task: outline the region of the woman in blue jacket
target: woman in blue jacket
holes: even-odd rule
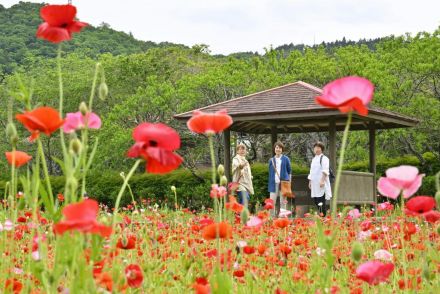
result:
[[[280,184],[281,180],[291,181],[291,165],[290,161],[288,157],[282,154],[284,149],[284,145],[279,141],[274,144],[274,149],[275,155],[269,161],[269,171],[268,190],[270,194],[270,199],[272,199],[275,207],[271,210],[271,214],[272,218],[278,217],[280,210],[280,208],[286,210],[286,205],[289,200],[287,197],[283,197],[280,192]],[[278,206],[277,202],[278,197],[280,201]]]

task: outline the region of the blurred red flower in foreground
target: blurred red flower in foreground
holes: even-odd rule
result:
[[[63,234],[67,231],[78,231],[83,233],[87,233],[98,234],[104,237],[110,236],[112,229],[111,227],[103,225],[97,222],[96,218],[97,218],[99,207],[97,201],[91,199],[87,199],[79,203],[70,204],[63,208],[62,212],[65,218],[64,220],[54,225],[54,232],[57,234]]]
[[[173,152],[180,147],[180,139],[179,135],[175,130],[164,124],[158,123],[142,123],[133,130],[133,139],[135,140],[135,144],[129,149],[127,156],[132,158],[136,157],[140,157],[147,160],[146,169],[149,173],[164,174],[176,169],[183,162],[183,158]]]
[[[214,113],[206,113],[199,111],[194,111],[193,116],[188,120],[187,125],[190,130],[196,133],[205,134],[211,134],[218,133],[229,127],[233,122],[232,118],[227,114],[226,110],[221,110]]]
[[[225,222],[221,222],[219,223],[214,223],[207,226],[203,229],[203,231],[202,235],[205,240],[213,240],[217,238],[223,239],[230,238],[232,235],[232,226]]]
[[[58,111],[50,107],[40,107],[30,111],[28,111],[22,114],[17,114],[16,119],[22,123],[31,133],[30,141],[33,141],[39,137],[40,132],[42,132],[49,136],[64,124],[64,120],[62,120]]]
[[[365,281],[371,285],[375,285],[382,282],[386,282],[388,278],[394,269],[394,264],[390,263],[383,263],[379,261],[370,261],[365,263],[364,263],[359,266],[356,271],[356,276],[360,279]]]
[[[40,11],[40,16],[45,22],[39,26],[36,34],[38,38],[44,39],[53,43],[57,43],[71,39],[73,33],[80,32],[83,27],[87,26],[87,23],[76,21],[75,18],[77,11],[75,6],[71,5],[47,5],[42,7]]]
[[[20,167],[27,163],[28,161],[32,159],[32,156],[31,156],[24,152],[20,151],[13,151],[11,152],[5,152],[5,155],[9,164],[12,165],[14,162],[15,167]]]
[[[354,111],[358,112],[360,115],[365,116],[368,114],[368,108],[365,106],[372,100],[374,89],[374,85],[368,80],[361,77],[349,76],[331,82],[324,86],[322,95],[316,97],[316,103],[326,107],[339,109],[343,113]]]

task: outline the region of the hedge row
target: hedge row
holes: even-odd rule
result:
[[[171,186],[175,185],[177,192],[179,205],[199,210],[203,207],[212,207],[212,202],[209,196],[210,186],[210,174],[208,170],[201,173],[202,180],[195,177],[189,171],[183,170],[178,170],[167,175],[161,176],[149,174],[135,174],[129,182],[136,201],[140,202],[143,199],[150,199],[152,203],[156,203],[163,205],[170,202],[170,206],[174,206],[174,195],[171,190]],[[100,174],[94,174],[88,177],[87,182],[87,193],[92,197],[109,206],[113,206],[115,200],[123,181],[118,172],[105,172]],[[268,176],[267,165],[259,163],[252,166],[253,180],[255,190],[255,194],[252,198],[250,204],[253,205],[257,202],[261,202],[268,197],[267,186],[267,178]],[[418,165],[413,158],[409,158],[405,157],[406,161],[402,159],[396,160],[390,160],[378,163],[378,169],[381,173],[390,167],[402,164]],[[423,184],[417,194],[431,195],[435,195],[435,181],[434,176],[426,176],[423,181]],[[62,192],[64,187],[64,177],[51,177],[54,193]],[[346,165],[347,169],[362,171],[368,170],[363,162],[350,165]],[[294,174],[303,174],[308,173],[308,168],[294,165],[292,167]],[[131,203],[131,197],[128,188],[122,198],[121,205],[123,206]],[[0,191],[3,196],[5,183],[0,181]]]

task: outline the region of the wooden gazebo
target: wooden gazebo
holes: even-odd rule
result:
[[[292,83],[197,109],[206,112],[214,112],[225,108],[234,121],[232,126],[224,132],[225,168],[227,176],[230,180],[230,166],[231,156],[230,131],[236,132],[264,134],[271,134],[272,143],[276,142],[278,133],[329,132],[329,139],[328,154],[332,168],[336,171],[336,132],[344,129],[347,116],[336,109],[325,108],[315,103],[315,97],[321,94],[322,89],[301,81]],[[374,106],[370,106],[368,116],[364,117],[353,113],[350,130],[369,130],[369,173],[344,171],[341,180],[341,190],[338,199],[339,203],[363,204],[376,202],[376,167],[375,150],[376,146],[375,131],[379,129],[405,128],[414,126],[418,123],[416,119],[393,112]],[[306,175],[294,175],[293,184],[297,199],[297,204],[310,204],[310,193],[307,187]],[[173,116],[178,120],[185,121],[191,117],[193,110]]]

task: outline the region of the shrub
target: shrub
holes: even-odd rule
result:
[[[179,205],[200,211],[203,207],[212,207],[212,200],[209,196],[210,186],[210,170],[201,171],[202,181],[191,174],[189,171],[181,169],[164,176],[143,173],[133,175],[129,183],[134,195],[135,200],[140,203],[142,199],[150,199],[151,203],[156,203],[170,207],[174,207],[174,195],[170,187],[174,185],[176,188]],[[89,175],[87,179],[87,192],[90,196],[111,207],[113,206],[117,195],[123,182],[119,172],[109,171],[100,174],[96,173]],[[255,193],[251,198],[250,207],[254,207],[257,202],[261,203],[270,196],[267,190],[267,185],[268,173],[267,164],[257,163],[252,165],[253,182]],[[378,166],[383,173],[388,167],[404,164],[412,164],[418,166],[413,157],[405,157],[401,159],[394,159],[381,162]],[[435,195],[435,181],[434,176],[426,176],[423,181],[423,185],[419,190],[417,194],[422,195]],[[64,188],[64,177],[52,177],[51,179],[54,194],[61,192]],[[346,169],[358,171],[364,171],[368,170],[368,164],[364,162],[357,162],[345,166]],[[293,174],[308,174],[308,167],[295,165],[292,165]],[[131,198],[129,190],[127,188],[121,200],[121,206],[125,206],[131,202]],[[0,181],[0,193],[4,194],[5,181]],[[20,183],[18,189],[22,189]]]

